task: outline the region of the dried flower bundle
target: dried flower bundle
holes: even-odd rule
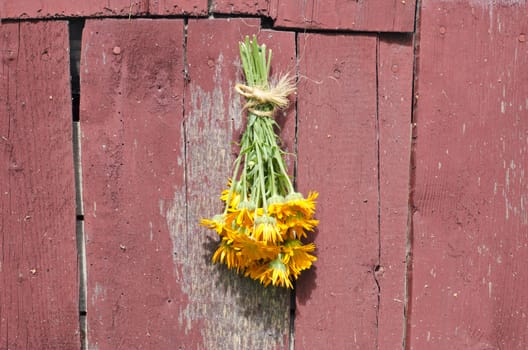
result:
[[[234,164],[234,173],[226,188],[221,195],[221,199],[225,204],[224,212],[209,219],[202,219],[201,224],[216,231],[221,238],[220,244],[212,258],[214,263],[222,263],[244,275],[259,281],[266,286],[270,285],[293,288],[293,281],[297,279],[302,271],[308,269],[317,258],[313,255],[316,246],[312,243],[304,244],[301,240],[314,230],[318,223],[314,217],[317,193],[311,191],[306,198],[295,190],[287,172],[283,152],[279,146],[280,140],[276,133],[277,125],[273,117],[275,110],[288,106],[288,96],[296,90],[289,76],[282,76],[276,85],[270,86],[268,81],[270,70],[271,50],[267,50],[265,45],[258,45],[255,37],[251,40],[247,36],[245,41],[240,43],[240,52],[246,83],[235,85],[236,91],[247,99],[245,107],[247,111],[247,125],[240,142],[240,152]]]

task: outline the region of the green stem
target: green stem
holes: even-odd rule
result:
[[[284,175],[284,179],[286,180],[287,188],[289,193],[293,193],[294,191],[293,185],[292,184],[289,178],[288,174],[285,169],[285,165],[284,160],[280,154],[277,154],[277,152],[274,152],[274,156],[280,168],[281,173]]]
[[[275,179],[275,172],[273,164],[273,158],[270,158],[268,162],[269,171],[271,178],[271,195],[272,197],[277,195],[277,189],[275,185],[276,180]]]
[[[227,214],[230,203],[234,190],[241,162],[241,155],[239,155],[236,160],[235,163],[235,169],[233,175],[231,179],[231,184],[230,188],[226,202],[225,210],[224,211],[224,215]]]
[[[248,201],[247,184],[247,166],[244,166],[241,177],[241,183],[243,191],[243,197],[245,201]],[[244,164],[247,164],[247,154],[245,154],[244,159]]]
[[[264,175],[264,168],[262,160],[261,149],[260,145],[256,144],[258,164],[259,174],[260,189],[262,192],[262,200],[264,212],[267,213],[267,203],[265,186]]]

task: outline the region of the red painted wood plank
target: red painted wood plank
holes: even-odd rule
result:
[[[211,10],[213,13],[232,14],[260,15],[268,16],[273,5],[271,5],[272,0],[242,0],[244,1],[236,0],[213,0]]]
[[[359,1],[337,0],[324,1],[312,0],[279,0],[272,2],[270,12],[275,19],[275,26],[279,27],[296,28],[331,29],[362,31],[403,32],[413,32],[414,28],[415,0],[381,0]]]
[[[195,317],[203,321],[202,338],[203,348],[212,349],[220,347],[228,349],[289,349],[289,291],[272,287],[265,288],[257,282],[240,276],[220,266],[212,265],[210,260],[218,241],[218,236],[199,226],[198,222],[201,217],[210,217],[222,210],[219,195],[226,185],[228,177],[232,176],[234,155],[233,142],[237,140],[244,123],[245,116],[242,112],[243,101],[235,94],[234,85],[242,79],[238,43],[245,35],[259,33],[260,41],[273,49],[272,70],[277,73],[295,69],[295,33],[265,31],[259,32],[260,23],[258,19],[218,19],[214,20],[190,20],[188,24],[188,36],[187,47],[189,67],[189,83],[186,89],[185,112],[187,151],[187,168],[189,232],[193,233],[186,242],[181,240],[176,244],[187,251],[187,255],[178,257],[182,262],[190,290],[189,317]],[[294,121],[293,109],[288,115],[283,127],[287,134],[283,134],[288,145],[292,145]]]
[[[135,348],[166,349],[192,343],[200,334],[199,322],[185,318],[185,308],[189,299],[182,286],[182,267],[174,256],[185,255],[184,251],[175,251],[175,241],[188,239],[184,220],[173,226],[176,219],[185,216],[183,108],[183,20],[87,20],[83,35],[81,70],[81,115],[83,179],[88,282],[87,291],[88,347],[102,349],[131,349]]]
[[[75,197],[69,76],[68,32],[67,22],[52,22],[12,23],[0,25],[1,68],[0,73],[0,160],[2,167],[0,174],[0,252],[0,349],[74,349],[80,347],[79,328],[77,265],[75,222]]]
[[[196,16],[204,16],[208,14],[208,0],[149,0],[149,13],[155,15],[175,15],[188,14]]]
[[[21,18],[25,19],[30,18],[69,17],[96,16],[125,16],[143,14],[147,12],[148,0],[86,0],[80,1],[58,0],[0,0],[0,18]]]
[[[405,329],[404,314],[405,303],[406,255],[408,228],[410,142],[413,70],[413,55],[412,36],[403,36],[383,35],[379,42],[378,77],[379,148],[380,170],[380,267],[376,274],[380,288],[380,302],[378,322],[379,349],[401,349]]]
[[[421,15],[420,56],[418,70],[415,159],[413,235],[412,299],[408,339],[408,349],[525,349],[528,342],[528,299],[525,287],[528,283],[528,272],[525,266],[528,259],[528,183],[526,179],[528,120],[528,53],[526,13],[528,9],[526,2],[477,2],[425,1]]]
[[[378,222],[378,189],[376,117],[376,55],[377,37],[363,35],[353,36],[309,34],[300,34],[298,40],[301,83],[298,94],[298,186],[303,193],[312,190],[320,190],[317,217],[321,222],[315,238],[318,258],[314,269],[307,271],[299,280],[297,287],[297,310],[295,322],[295,345],[300,349],[374,349],[377,342],[376,318],[378,305],[378,290],[373,269],[378,263],[379,245]]]

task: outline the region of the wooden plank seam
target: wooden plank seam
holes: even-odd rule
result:
[[[84,25],[84,20],[72,20],[68,21],[69,33],[70,66],[71,82],[72,106],[72,142],[74,162],[75,189],[76,217],[76,234],[79,277],[79,330],[80,334],[81,350],[86,350],[88,345],[87,332],[87,309],[86,305],[87,295],[87,277],[86,254],[84,223],[84,210],[82,196],[82,178],[81,155],[81,128],[79,115],[80,109],[80,73],[79,75],[81,51],[82,33]]]
[[[413,44],[413,60],[412,83],[410,123],[410,134],[409,175],[408,191],[409,195],[407,227],[406,236],[404,295],[403,334],[402,335],[402,349],[407,350],[410,346],[410,334],[411,320],[410,315],[412,307],[412,276],[413,264],[412,260],[413,254],[413,240],[414,232],[413,217],[415,209],[414,200],[415,177],[416,159],[415,147],[416,145],[416,109],[417,95],[415,95],[418,88],[417,84],[418,82],[418,62],[420,27],[420,16],[421,0],[416,0],[414,21]]]
[[[378,247],[378,260],[376,265],[372,269],[373,276],[377,289],[377,299],[375,325],[375,345],[377,350],[379,347],[379,322],[381,299],[381,287],[378,275],[381,269],[381,203],[380,168],[380,115],[379,106],[380,86],[379,81],[380,67],[379,69],[380,61],[380,39],[379,34],[376,37],[376,72],[375,76],[376,82],[375,81],[376,91],[376,120],[375,124],[376,132],[376,147],[377,179],[377,225]]]
[[[409,196],[408,203],[405,255],[405,265],[403,323],[402,342],[402,350],[408,350],[410,346],[410,334],[411,320],[410,316],[412,305],[412,272],[413,238],[414,232],[413,217],[415,209],[414,202],[415,175],[416,161],[415,145],[416,143],[416,104],[418,100],[416,93],[418,89],[418,62],[420,31],[420,22],[421,4],[422,0],[416,0],[412,38],[413,46],[412,50],[413,52],[412,82],[411,95],[410,130],[409,167],[408,192]]]

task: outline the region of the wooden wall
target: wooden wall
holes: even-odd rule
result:
[[[528,140],[528,7],[524,1],[379,0],[369,1],[195,0],[29,1],[0,0],[0,164],[0,349],[460,349],[525,349],[528,342],[528,299],[524,292],[528,275],[522,264],[528,259],[528,186],[525,174]],[[313,238],[318,247],[316,265],[301,276],[294,292],[260,285],[209,262],[217,239],[197,222],[222,208],[218,196],[230,175],[237,141],[244,124],[243,103],[232,86],[242,79],[237,42],[252,33],[274,50],[273,73],[288,72],[298,75],[298,91],[291,106],[277,117],[286,150],[297,155],[288,160],[299,191],[317,190],[319,227]]]

